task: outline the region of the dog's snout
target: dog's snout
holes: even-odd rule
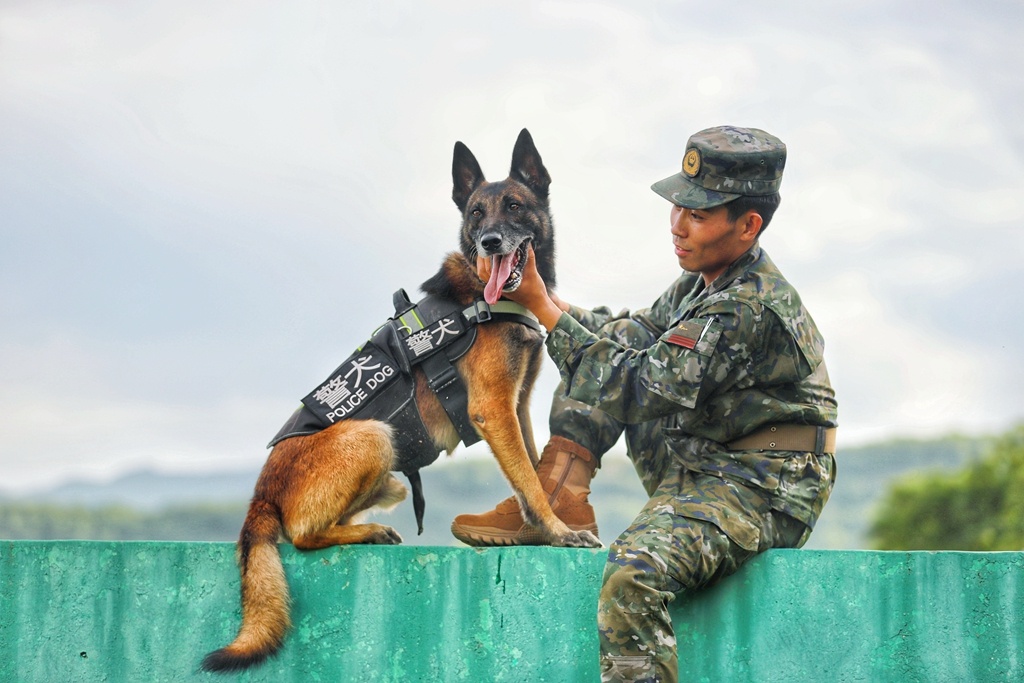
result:
[[[503,241],[501,235],[495,232],[491,232],[481,236],[479,240],[480,246],[488,253],[492,253],[499,250]]]

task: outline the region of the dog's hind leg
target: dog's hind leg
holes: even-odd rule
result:
[[[292,541],[296,548],[303,550],[314,550],[338,545],[361,544],[371,544],[396,545],[402,543],[402,538],[395,529],[389,526],[373,523],[349,525],[335,525],[324,531],[314,534],[303,534],[293,537]]]
[[[405,496],[405,488],[390,472],[394,457],[390,427],[380,421],[351,421],[341,423],[308,438],[301,462],[292,470],[295,480],[282,500],[281,508],[284,531],[296,547],[305,550],[357,543],[398,544],[402,539],[392,527],[379,524],[350,524],[354,516],[374,506],[398,504]]]

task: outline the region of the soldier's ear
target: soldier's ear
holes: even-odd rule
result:
[[[741,234],[741,240],[752,242],[758,238],[763,224],[763,217],[755,210],[751,209],[741,216],[740,220],[743,224]]]

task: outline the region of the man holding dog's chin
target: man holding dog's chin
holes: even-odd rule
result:
[[[675,640],[667,605],[678,592],[703,588],[734,571],[756,554],[770,548],[803,546],[834,484],[836,404],[823,359],[823,340],[800,298],[760,247],[759,239],[777,208],[786,149],[780,140],[760,130],[718,126],[690,137],[680,172],[651,186],[671,203],[670,223],[674,253],[685,273],[647,310],[613,315],[604,307],[587,312],[549,295],[529,255],[521,286],[506,296],[528,307],[549,331],[547,346],[563,377],[551,411],[551,438],[537,469],[557,515],[571,528],[597,530],[587,496],[597,460],[626,432],[627,451],[651,499],[630,526],[610,547],[598,608],[602,681],[677,681],[678,672]],[[502,544],[524,527],[514,497],[484,515],[459,515],[455,524]],[[477,267],[485,277],[490,264],[481,260]]]

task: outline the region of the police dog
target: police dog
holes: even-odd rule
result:
[[[290,625],[288,589],[277,544],[281,535],[303,550],[355,543],[396,544],[402,540],[394,528],[374,523],[357,523],[357,516],[373,507],[392,508],[406,497],[406,488],[391,472],[395,456],[391,427],[382,421],[352,419],[339,422],[315,434],[288,438],[275,445],[258,479],[237,545],[241,576],[242,625],[233,643],[206,656],[202,665],[204,670],[221,672],[241,670],[260,663],[279,649]],[[519,286],[529,242],[534,248],[538,270],[550,287],[555,284],[553,235],[548,198],[550,177],[527,129],[522,130],[515,145],[508,179],[487,183],[475,157],[461,141],[454,145],[452,198],[462,214],[460,253],[449,254],[438,273],[421,286],[426,293],[443,296],[466,306],[482,297],[491,303]],[[538,458],[528,411],[529,395],[542,363],[542,334],[524,325],[505,321],[479,325],[474,346],[454,364],[467,389],[469,415],[475,429],[486,440],[516,495],[526,520],[540,531],[551,545],[598,547],[601,541],[587,531],[574,532],[554,515],[534,470]],[[437,449],[452,452],[460,437],[420,370],[416,370],[416,398],[421,417]],[[491,279],[484,284],[477,275],[476,257],[492,258]]]

